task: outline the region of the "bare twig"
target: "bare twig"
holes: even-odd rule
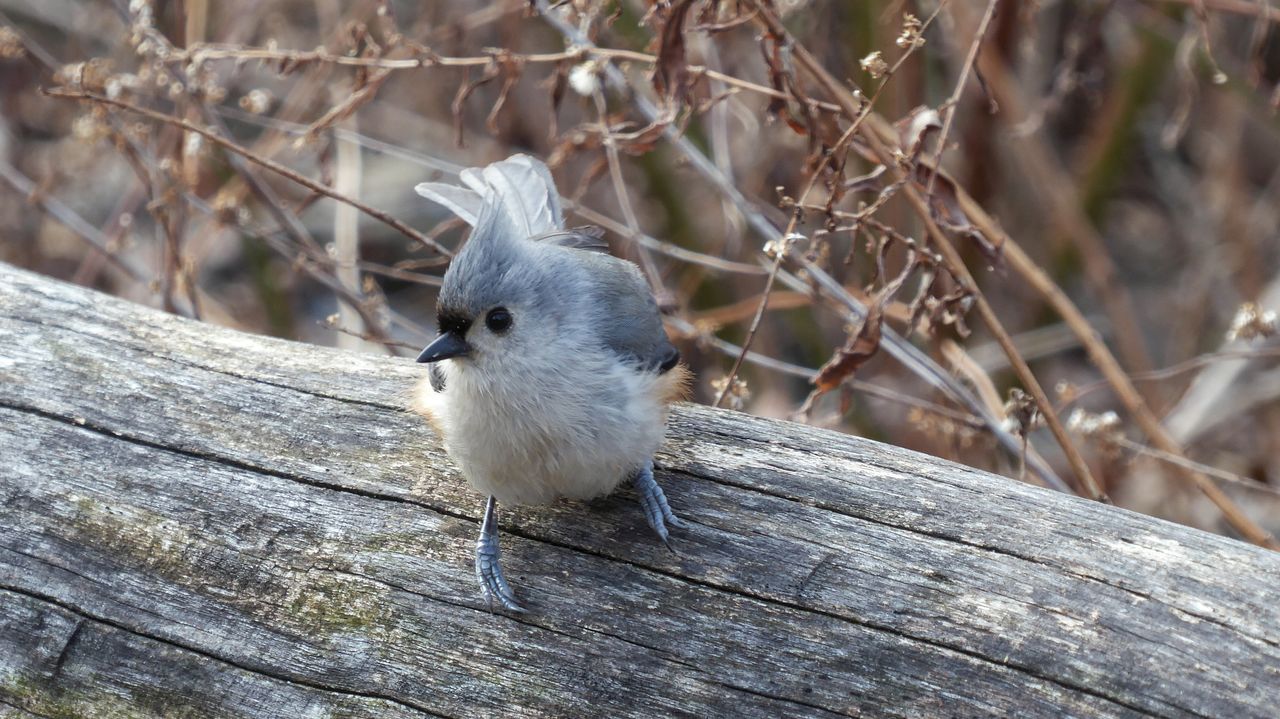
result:
[[[967,389],[931,358],[890,329],[886,328],[882,340],[885,351],[921,380],[963,405],[982,419],[987,429],[1008,452],[1015,456],[1019,455],[1021,442],[1001,426],[1001,418],[994,415]],[[777,239],[781,232],[691,141],[669,128],[664,135],[696,171],[726,197],[756,234],[767,241]],[[799,259],[808,281],[782,270],[777,275],[781,282],[796,291],[814,293],[816,285],[823,295],[839,308],[840,313],[853,321],[859,321],[866,315],[866,307],[820,266],[805,259]],[[547,0],[534,0],[539,13],[558,31],[574,44],[589,47],[594,45],[583,33],[553,13]],[[1064,492],[1071,491],[1047,463],[1032,458],[1031,469],[1051,487]],[[604,68],[604,76],[611,85],[630,92],[634,88],[617,68],[610,65]],[[659,110],[641,94],[633,94],[633,101],[637,109],[651,122],[659,118]]]
[[[312,180],[283,165],[260,155],[217,134],[183,119],[157,112],[128,102],[110,98],[95,93],[56,88],[43,91],[50,97],[88,101],[121,109],[138,114],[158,122],[169,124],[200,135],[226,150],[279,174],[312,191],[343,203],[349,204],[438,253],[448,256],[453,255],[448,249],[388,214]]]
[[[565,207],[590,223],[604,228],[620,236],[654,251],[684,262],[701,266],[716,271],[748,275],[763,275],[767,272],[759,266],[724,259],[680,247],[645,234],[568,198],[562,198]]]
[[[1169,3],[1181,5],[1201,5],[1207,9],[1222,12],[1261,18],[1274,22],[1280,22],[1280,8],[1274,8],[1262,6],[1255,0],[1146,0],[1150,2]]]
[[[1183,450],[1155,416],[1109,350],[1097,337],[1092,326],[1070,299],[1024,251],[988,217],[978,204],[962,192],[959,199],[965,211],[983,231],[1001,239],[1007,261],[1034,289],[1042,295],[1077,335],[1093,363],[1099,369],[1130,415],[1156,447],[1173,455],[1184,456]],[[1184,468],[1184,476],[1199,488],[1223,513],[1229,523],[1251,542],[1274,549],[1280,549],[1274,537],[1245,514],[1232,500],[1200,473]]]
[[[177,63],[205,62],[213,60],[258,61],[275,63],[281,67],[292,68],[308,64],[319,63],[394,71],[436,67],[453,68],[488,67],[494,62],[494,55],[463,57],[441,56],[423,47],[418,57],[402,59],[342,55],[319,49],[310,51],[244,47],[236,45],[201,44],[171,54],[170,59]],[[566,61],[577,62],[593,59],[632,62],[652,65],[658,62],[657,56],[624,49],[577,46],[561,52],[520,54],[505,53],[511,60],[525,64],[555,64]],[[793,99],[773,88],[729,75],[700,65],[689,65],[690,77],[706,76],[733,87],[779,99]],[[841,110],[833,103],[814,101],[810,104],[814,109],[835,113]]]
[[[1005,351],[1017,376],[1034,399],[1078,479],[1082,489],[1095,499],[1107,501],[1106,494],[1094,478],[1084,458],[1055,414],[1046,394],[1018,351],[984,295],[980,291],[958,252],[934,219],[930,206],[913,184],[906,183],[903,193],[924,225],[936,247],[942,252],[952,273],[975,297],[975,306],[984,322]],[[846,86],[837,80],[802,46],[796,46],[795,55],[797,60],[844,109],[847,116],[858,117],[861,108]],[[872,127],[861,134],[879,164],[894,168],[900,177],[906,173],[897,164],[881,133],[884,128]],[[749,4],[761,11],[757,18],[770,32],[786,37],[788,31],[774,12],[755,0],[749,0]]]
[[[0,176],[16,190],[67,228],[113,265],[123,272],[132,280],[140,283],[145,282],[149,273],[131,259],[120,256],[112,250],[110,240],[98,229],[86,221],[72,209],[56,197],[39,192],[35,183],[0,157]]]
[[[592,94],[600,125],[600,130],[613,188],[629,234],[634,235],[640,234],[639,223],[634,212],[623,176],[617,145],[610,126],[606,102],[603,91],[598,89]],[[665,298],[666,292],[661,273],[645,245],[637,244],[637,255],[653,289],[660,298]],[[666,303],[660,300],[659,305]]]
[[[744,353],[742,347],[712,335],[699,334],[694,326],[684,321],[676,321],[678,331],[693,336],[724,354],[731,357],[744,356],[747,362],[773,371],[811,381],[817,373],[816,369],[804,367],[773,358],[750,349]],[[855,390],[874,397],[923,410],[975,429],[985,428],[982,419],[973,415],[957,411],[939,404],[888,389],[869,382],[849,378],[842,383]]]
[[[1115,328],[1114,340],[1128,368],[1139,372],[1149,370],[1152,366],[1131,297],[1117,278],[1117,272],[1105,243],[1084,211],[1081,199],[1070,176],[1037,135],[1026,135],[1012,141],[1012,156],[1030,177],[1030,185],[1040,191],[1054,218],[1078,246],[1086,277],[1101,299]],[[983,74],[1011,123],[1022,115],[1025,102],[1005,63],[998,58],[990,57],[983,67]],[[1016,248],[1006,250],[1005,256],[1016,271],[1030,270],[1022,263],[1025,256]],[[967,207],[974,204],[962,190],[959,198],[966,212],[985,233],[985,211],[975,217]]]
[[[1252,487],[1263,488],[1268,486],[1253,479],[1219,469],[1215,467],[1191,460],[1183,456],[1162,451],[1122,437],[1111,437],[1105,440],[1136,454],[1148,456],[1171,465],[1190,471],[1198,472],[1226,482]]]
[[[988,0],[988,4],[971,43],[952,94],[942,105],[945,115],[932,160],[933,167],[940,168],[942,159],[958,107],[969,77],[974,67],[989,26],[999,4],[999,0]],[[926,192],[928,196],[933,197],[937,173],[931,173]]]
[[[851,123],[833,147],[823,154],[819,162],[810,173],[805,187],[798,201],[799,206],[803,206],[824,171],[829,167],[834,158],[841,156],[846,146],[858,132],[864,120],[871,112],[882,92],[896,72],[920,45],[913,43],[908,46],[897,60],[884,74],[873,96],[850,116]],[[798,206],[792,213],[775,252],[765,286],[761,292],[759,306],[743,343],[743,352],[750,348],[766,310],[769,298],[778,273],[794,239],[801,239],[794,233],[802,213]],[[719,408],[733,383],[745,357],[740,356],[735,361],[722,388],[712,406]],[[948,0],[943,0],[922,26],[921,33],[929,26],[945,6]],[[881,193],[880,202],[887,200],[889,192]],[[813,393],[804,405],[808,406],[818,393]],[[870,215],[876,208],[869,208],[866,214]],[[778,34],[779,39],[789,37],[784,34]]]
[[[1171,366],[1157,370],[1131,374],[1130,378],[1135,381],[1150,382],[1167,380],[1192,371],[1226,360],[1253,359],[1275,357],[1280,357],[1280,347],[1267,347],[1265,348],[1234,350],[1224,350],[1194,357]],[[1069,398],[1059,409],[1069,406],[1085,396],[1098,390],[1110,387],[1106,379],[1073,389]]]

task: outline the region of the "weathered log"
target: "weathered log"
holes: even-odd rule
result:
[[[421,368],[410,361],[364,356],[243,334],[192,322],[0,265],[0,716],[705,716],[1276,716],[1280,705],[1280,556],[1236,541],[1024,485],[903,449],[806,427],[688,405],[674,413],[658,479],[689,528],[673,534],[674,554],[653,537],[628,491],[598,502],[509,511],[503,516],[504,564],[529,614],[491,613],[478,594],[470,562],[481,499],[468,490],[423,421],[402,409]]]

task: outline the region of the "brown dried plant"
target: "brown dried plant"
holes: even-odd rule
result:
[[[643,267],[700,382],[698,400],[865,433],[1062,490],[1202,524],[1207,501],[1223,520],[1207,526],[1271,547],[1280,524],[1280,399],[1274,317],[1280,309],[1280,125],[1274,120],[1280,91],[1279,11],[1262,3],[1157,0],[1090,4],[916,0],[853,4],[764,0],[463,0],[418,4],[316,0],[87,0],[76,18],[20,8],[0,18],[1,178],[14,191],[0,197],[7,228],[0,258],[203,320],[359,350],[406,354],[430,335],[430,308],[445,265],[464,237],[458,222],[413,197],[412,185],[523,150],[549,160],[575,220],[607,229],[616,251]],[[1139,493],[1137,457],[1159,463],[1171,481]]]

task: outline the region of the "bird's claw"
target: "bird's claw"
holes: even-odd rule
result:
[[[491,496],[487,504],[480,536],[476,542],[475,565],[476,575],[484,597],[492,609],[493,601],[497,600],[507,610],[515,612],[523,612],[527,611],[515,599],[513,591],[505,579],[501,569],[497,525],[494,515],[495,502]]]
[[[649,525],[670,550],[668,526],[685,529],[688,525],[673,513],[662,489],[656,482],[653,475],[653,464],[650,460],[633,478],[633,485],[638,493],[641,505]]]

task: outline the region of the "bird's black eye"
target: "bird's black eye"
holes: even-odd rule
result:
[[[512,317],[509,311],[502,307],[498,307],[489,311],[486,316],[485,322],[488,329],[493,332],[499,334],[503,333],[509,329],[512,323]]]

